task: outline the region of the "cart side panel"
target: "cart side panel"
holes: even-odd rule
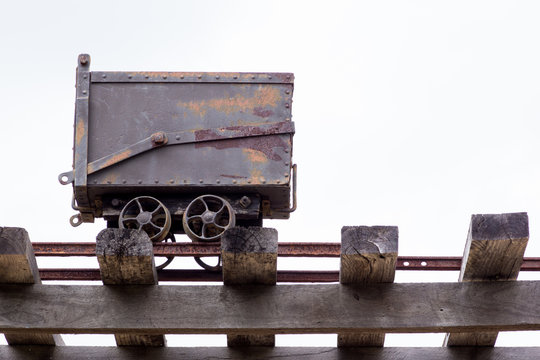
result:
[[[256,84],[198,83],[91,83],[88,161],[91,162],[107,155],[111,154],[148,137],[158,131],[170,132],[186,130],[200,130],[223,127],[278,122],[290,120],[291,108],[292,84]]]
[[[149,82],[106,82],[101,75],[98,82],[93,72],[90,90],[88,132],[88,163],[122,150],[158,132],[201,131],[226,127],[268,124],[291,121],[292,81],[264,83],[250,82],[227,83],[201,82],[172,82],[158,82],[154,77]],[[100,197],[122,192],[126,190],[148,194],[163,193],[189,193],[203,190],[208,193],[234,192],[256,192],[270,201],[272,210],[289,209],[292,142],[292,134],[279,134],[181,144],[162,147],[134,156],[88,176],[88,194],[91,203],[96,203]],[[116,78],[108,76],[110,81]]]

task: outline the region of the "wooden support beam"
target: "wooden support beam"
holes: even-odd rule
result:
[[[98,234],[96,241],[96,253],[99,264],[102,281],[106,285],[157,285],[158,282],[153,253],[153,245],[149,237],[144,231],[137,230],[119,229],[112,228],[105,229]],[[165,346],[165,338],[163,334],[154,335],[140,334],[116,333],[115,338],[118,346]]]
[[[0,285],[0,332],[79,333],[209,334],[348,333],[366,332],[405,333],[428,332],[464,332],[540,330],[540,313],[537,308],[540,295],[540,281],[524,281],[500,282],[427,283],[400,283],[360,285],[325,284],[321,285],[279,285],[275,286],[253,285],[229,286],[164,286],[4,285]]]
[[[32,246],[27,232],[24,228],[8,227],[0,227],[0,284],[40,284],[41,282],[37,265]],[[64,345],[63,341],[60,335],[46,334],[22,333],[13,334],[9,333],[5,333],[5,338],[9,345]]]
[[[516,280],[518,276],[527,244],[529,235],[528,217],[526,213],[510,213],[508,214],[472,215],[460,273],[459,281],[479,281]],[[488,332],[486,333],[457,333],[447,334],[444,342],[444,346],[494,346],[499,332]]]
[[[362,348],[296,347],[249,347],[243,348],[197,347],[189,348],[184,347],[146,348],[142,353],[140,348],[134,347],[101,347],[97,346],[89,347],[70,346],[53,348],[34,346],[20,346],[14,347],[0,346],[0,358],[14,360],[48,359],[53,360],[70,360],[74,359],[97,360],[105,359],[112,360],[125,360],[156,359],[167,360],[216,359],[273,360],[277,359],[304,360],[355,360],[359,359],[370,360],[416,360],[420,359],[439,360],[461,360],[465,359],[488,360],[518,359],[523,360],[536,360],[540,358],[540,347],[514,347],[480,348],[475,347],[445,348],[440,347],[414,348],[410,347]]]
[[[394,281],[398,250],[398,228],[393,226],[375,226],[371,227],[365,226],[346,226],[341,229],[341,249],[340,280],[341,284],[357,284],[390,283]],[[338,334],[338,347],[365,346],[384,346],[385,333],[377,333]]]
[[[278,238],[277,230],[272,228],[252,227],[247,228],[235,227],[224,232],[221,240],[222,246],[223,280],[225,285],[243,285],[252,284],[275,285],[277,281],[277,260]],[[271,334],[262,335],[244,334],[227,334],[227,343],[229,347],[246,346],[275,346],[275,336]]]

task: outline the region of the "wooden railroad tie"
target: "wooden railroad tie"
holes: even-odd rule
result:
[[[101,277],[104,285],[157,285],[158,282],[154,259],[152,242],[148,236],[144,231],[124,229],[111,228],[101,231],[98,235],[96,241],[96,253],[100,268]],[[152,335],[141,334],[115,333],[115,339],[118,346],[165,346],[165,338],[163,334],[150,334]]]
[[[278,237],[277,230],[272,228],[252,227],[247,228],[235,227],[225,231],[221,240],[222,245],[223,279],[224,285],[238,285],[259,284],[273,286],[277,281],[277,259]],[[275,336],[271,334],[256,335],[245,333],[227,334],[227,343],[229,347],[244,346],[275,346]],[[246,314],[248,318],[257,314]]]
[[[340,283],[346,285],[356,285],[380,283],[390,283],[394,281],[395,271],[398,252],[398,228],[391,226],[344,226],[341,231],[341,242]],[[377,333],[365,332],[363,333],[344,333],[338,334],[338,347],[363,346],[384,346],[385,333]]]
[[[472,215],[460,273],[458,281],[499,281],[516,280],[518,276],[529,237],[528,217],[526,213],[511,213],[507,214]],[[494,346],[499,332],[454,333],[446,334],[444,346]]]
[[[24,228],[10,227],[0,227],[0,284],[41,284],[39,272],[31,243],[27,232]],[[65,345],[60,335],[27,332],[17,333],[5,332],[5,338],[9,345]]]

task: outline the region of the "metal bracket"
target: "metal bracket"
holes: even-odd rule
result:
[[[127,147],[112,154],[103,157],[88,164],[87,171],[88,175],[92,174],[154,148],[170,145],[174,145],[196,143],[221,140],[243,138],[261,136],[285,134],[294,134],[294,123],[290,121],[273,123],[264,123],[255,125],[239,126],[205,129],[195,129],[166,133],[161,131],[155,133],[149,137]]]
[[[295,211],[297,207],[297,164],[292,165],[292,176],[293,188],[292,192],[293,202],[292,207],[285,212],[291,213]]]
[[[270,200],[261,200],[261,208],[263,217],[272,217],[274,212],[279,214],[280,213],[291,213],[295,211],[297,207],[297,195],[296,191],[297,187],[297,165],[293,163],[292,168],[292,195],[293,201],[292,206],[288,209],[278,209],[274,211],[272,210]]]
[[[70,172],[66,172],[59,174],[58,178],[59,182],[63,185],[67,185],[73,183],[74,179],[74,175],[73,171],[68,171]]]
[[[269,200],[263,200],[261,201],[261,205],[262,213],[263,217],[271,217],[272,215],[272,213],[271,204]]]

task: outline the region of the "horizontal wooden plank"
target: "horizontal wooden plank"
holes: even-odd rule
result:
[[[461,360],[465,359],[488,360],[516,359],[525,360],[536,360],[540,358],[540,347],[520,347],[474,348],[465,347],[455,348],[400,348],[396,347],[380,348],[361,348],[295,347],[279,347],[275,348],[267,347],[229,348],[211,347],[201,348],[197,347],[189,348],[172,347],[160,348],[120,347],[87,347],[69,346],[65,347],[21,346],[12,347],[6,346],[0,346],[0,359],[23,360],[35,359],[68,360],[76,359],[83,360],[106,359],[112,360],[159,359],[163,360],[190,359],[274,359],[325,360],[335,359],[344,360],[354,359],[375,360],[416,360],[420,359],[441,360]]]
[[[112,333],[123,332],[156,334],[191,333],[221,334],[318,333],[342,333],[358,331],[408,333],[420,332],[540,330],[540,314],[537,301],[540,296],[540,281],[519,281],[521,282],[467,283],[430,283],[351,285],[281,285],[275,286],[253,285],[225,286],[176,286],[134,285],[130,286],[0,285],[0,332]]]

